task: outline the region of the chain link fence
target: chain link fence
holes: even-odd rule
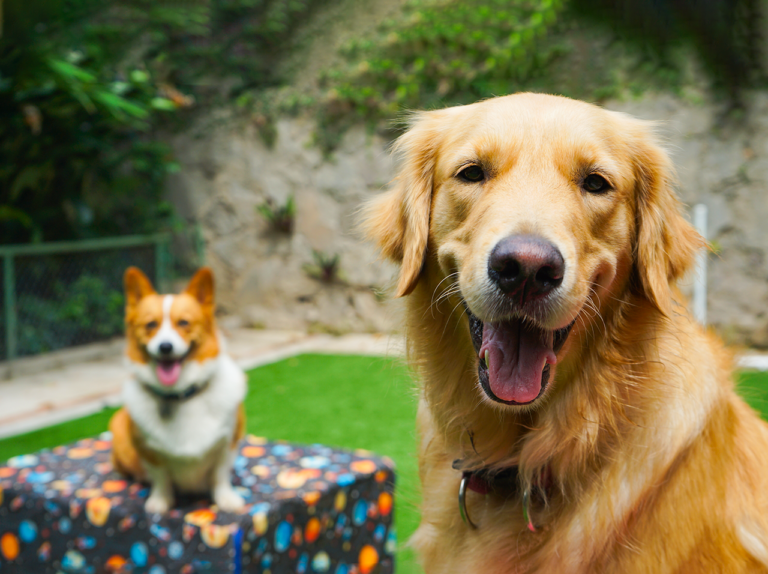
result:
[[[119,237],[85,241],[11,246],[0,246],[0,302],[0,361],[29,356],[78,345],[107,340],[123,333],[124,298],[122,280],[125,269],[134,265],[144,271],[159,291],[168,291],[176,278],[187,277],[202,263],[203,249],[199,231],[194,228],[184,233]]]

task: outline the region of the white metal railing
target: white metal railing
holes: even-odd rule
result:
[[[707,267],[708,249],[705,248],[700,250],[696,257],[695,270],[692,299],[692,308],[694,316],[702,325],[706,325],[707,319]],[[696,204],[693,209],[693,222],[695,227],[701,236],[706,240],[707,238],[707,227],[708,209],[706,205],[702,204]]]

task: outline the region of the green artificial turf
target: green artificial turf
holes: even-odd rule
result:
[[[249,433],[261,436],[301,443],[319,443],[348,448],[363,448],[391,457],[397,464],[397,493],[396,522],[400,544],[406,541],[418,523],[418,489],[415,430],[416,399],[409,371],[397,360],[357,356],[302,355],[249,371],[250,390],[246,400]],[[0,462],[13,456],[67,443],[103,432],[113,411],[108,409],[90,416],[0,441]],[[746,400],[768,420],[768,373],[745,371],[738,374],[738,390]],[[413,574],[420,572],[410,551],[402,549],[398,553],[397,574]]]
[[[737,374],[737,391],[753,409],[760,413],[764,420],[768,420],[768,372],[760,371],[742,371]]]
[[[358,356],[301,355],[249,371],[249,392],[245,402],[248,421],[248,432],[260,436],[300,443],[317,443],[347,448],[362,448],[390,457],[395,461],[397,474],[395,522],[401,546],[414,531],[418,523],[418,487],[416,457],[415,420],[417,402],[411,377],[407,369],[397,360]],[[96,435],[104,431],[113,410],[107,409],[97,414],[0,441],[0,460]],[[402,549],[397,554],[397,574],[413,574],[420,572],[410,551]]]

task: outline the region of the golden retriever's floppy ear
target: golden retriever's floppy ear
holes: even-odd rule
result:
[[[410,128],[395,144],[394,151],[401,159],[401,166],[391,189],[368,204],[364,209],[361,227],[368,238],[375,241],[386,257],[401,265],[395,296],[400,297],[410,294],[417,284],[424,261],[428,241],[437,131],[431,119],[440,112],[425,112],[415,116]]]
[[[156,293],[149,279],[141,270],[136,267],[129,267],[124,274],[124,286],[126,298],[126,307],[134,307],[143,297]]]
[[[671,286],[686,273],[693,263],[697,251],[705,247],[703,239],[681,213],[682,205],[674,191],[674,172],[669,156],[655,141],[647,126],[637,122],[638,132],[633,152],[637,185],[636,206],[636,240],[634,258],[641,288],[645,297],[665,315],[670,315],[672,303]]]

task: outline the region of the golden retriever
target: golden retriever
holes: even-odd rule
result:
[[[729,356],[719,341],[692,320],[675,286],[705,243],[681,215],[671,163],[646,122],[563,97],[525,93],[414,115],[409,129],[395,145],[402,165],[392,188],[367,206],[363,228],[387,256],[401,265],[395,294],[407,297],[406,323],[409,357],[422,383],[418,422],[421,440],[419,460],[423,499],[421,523],[412,540],[427,573],[726,573],[768,571],[768,426],[734,393]]]

